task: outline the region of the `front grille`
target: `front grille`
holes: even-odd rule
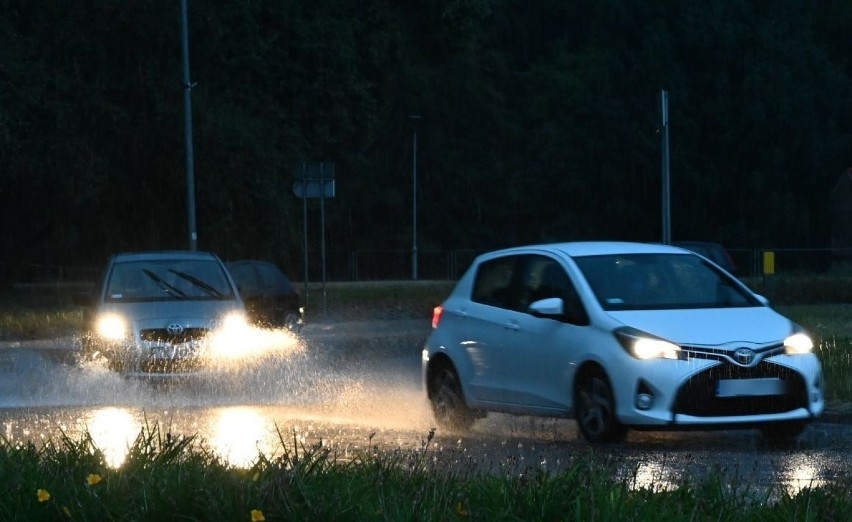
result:
[[[166,328],[159,328],[157,329],[146,329],[140,331],[140,336],[143,341],[174,345],[203,339],[208,334],[208,329],[204,328],[187,328],[177,334],[170,334]]]
[[[747,368],[725,363],[706,370],[694,376],[679,389],[674,405],[673,413],[702,417],[723,416],[733,416],[782,413],[808,406],[806,386],[803,378],[798,372],[771,362],[764,361],[754,367]],[[787,382],[787,392],[780,395],[724,397],[717,397],[718,380],[723,379],[756,379],[758,378],[778,378]]]

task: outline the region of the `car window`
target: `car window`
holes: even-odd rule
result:
[[[755,306],[761,305],[756,298],[728,276],[695,255],[667,254],[627,254],[629,255],[578,256],[575,260],[602,307],[607,310],[702,308]]]
[[[258,287],[255,275],[255,271],[253,265],[249,264],[230,265],[229,270],[233,278],[242,291],[256,291]]]
[[[258,264],[258,270],[260,281],[260,285],[265,288],[277,288],[286,291],[291,291],[291,284],[287,278],[276,266],[268,264]]]
[[[477,269],[473,289],[472,300],[483,304],[505,308],[510,307],[510,288],[519,256],[506,256],[481,263]]]
[[[567,321],[578,324],[588,324],[588,317],[571,280],[563,267],[555,260],[546,256],[530,255],[526,259],[522,273],[520,298],[518,309],[526,311],[533,302],[546,298],[557,297],[562,299],[565,312],[564,316]]]

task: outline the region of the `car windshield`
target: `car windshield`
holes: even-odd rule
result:
[[[114,264],[107,285],[106,300],[114,302],[135,302],[146,301],[234,299],[234,295],[227,277],[216,261],[210,260],[153,260],[151,261],[128,261]]]
[[[736,281],[697,256],[688,254],[622,254],[574,257],[575,261],[587,280],[600,304],[606,310],[635,310],[744,307],[761,306],[759,301]]]

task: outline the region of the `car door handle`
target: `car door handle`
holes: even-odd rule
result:
[[[519,324],[515,322],[508,322],[504,324],[504,328],[515,331],[519,330],[520,328]]]

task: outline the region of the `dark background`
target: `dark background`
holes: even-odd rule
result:
[[[563,0],[348,0],[212,1],[189,1],[190,37],[198,246],[227,258],[261,257],[292,266],[302,255],[302,201],[293,196],[294,171],[304,160],[336,163],[337,197],[326,201],[326,243],[330,250],[386,249],[403,251],[411,246],[413,126],[418,132],[418,238],[421,249],[484,249],[531,242],[588,239],[661,240],[661,182],[660,89],[669,90],[673,240],[710,240],[741,248],[831,247],[832,192],[842,172],[852,165],[852,3],[847,1]],[[0,281],[9,281],[24,264],[98,266],[114,251],[188,247],[179,0],[0,0]],[[312,199],[309,210],[311,250],[318,248],[318,202]]]

